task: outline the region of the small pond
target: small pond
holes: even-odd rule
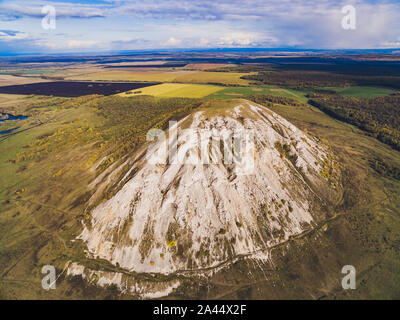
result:
[[[28,116],[20,115],[14,115],[6,113],[1,113],[0,116],[0,123],[3,122],[10,120],[24,120],[28,118]],[[0,135],[11,133],[13,131],[19,128],[19,126],[12,128],[4,130],[1,130],[2,128],[1,124],[0,127]]]

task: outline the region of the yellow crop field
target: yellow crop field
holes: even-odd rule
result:
[[[243,73],[221,72],[209,72],[203,71],[205,72],[199,72],[188,74],[183,74],[176,77],[175,80],[177,82],[200,83],[216,83],[236,85],[248,85],[249,81],[244,79],[240,79],[240,77],[252,74],[250,73]]]
[[[195,98],[201,98],[207,96],[216,92],[225,89],[222,87],[211,85],[189,84],[171,83],[166,83],[143,88],[133,90],[129,92],[118,94],[121,96],[127,97],[141,95],[150,95],[158,97],[172,97]]]
[[[168,93],[174,91],[181,89],[188,85],[184,84],[166,83],[165,83],[161,84],[143,88],[140,88],[124,93],[119,94],[122,96],[143,95],[162,96],[163,96]]]

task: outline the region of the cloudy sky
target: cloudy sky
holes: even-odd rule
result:
[[[98,52],[114,50],[133,50],[148,49],[238,47],[329,49],[338,48],[400,48],[400,0],[394,0],[200,0],[161,0],[157,1],[143,0],[62,0],[47,1],[25,0],[0,0],[0,53],[45,53]],[[347,15],[341,12],[345,5],[352,5],[356,10],[356,30],[345,30],[342,26],[342,18]],[[48,5],[54,7],[56,12],[55,29],[51,27],[50,20],[46,16],[48,11],[41,11]]]

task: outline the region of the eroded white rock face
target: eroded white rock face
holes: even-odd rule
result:
[[[75,262],[69,265],[67,271],[67,276],[79,276],[90,283],[94,283],[100,287],[116,286],[121,293],[133,295],[143,299],[155,299],[167,296],[180,286],[180,280],[173,280],[158,282],[142,280],[138,281],[133,278],[118,272],[110,272],[95,270],[85,267]]]
[[[261,106],[244,103],[235,108],[214,114],[200,111],[178,123],[174,130],[178,130],[177,152],[193,158],[199,157],[199,152],[187,145],[194,139],[182,133],[181,124],[191,123],[190,128],[199,128],[211,131],[224,129],[233,130],[245,129],[254,131],[254,171],[250,174],[235,174],[238,163],[225,164],[222,160],[218,163],[202,164],[151,164],[145,160],[136,162],[131,169],[137,172],[122,188],[114,197],[98,206],[91,214],[91,227],[86,226],[79,238],[86,243],[90,257],[105,259],[122,268],[140,273],[159,273],[166,274],[183,270],[215,267],[237,255],[247,255],[264,250],[304,231],[317,217],[314,207],[319,197],[313,190],[328,188],[327,180],[320,174],[323,161],[326,157],[326,152],[319,144],[280,116]],[[210,146],[210,152],[222,158],[222,149]],[[161,144],[153,150],[157,152],[161,148]]]

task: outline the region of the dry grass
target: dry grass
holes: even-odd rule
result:
[[[35,83],[39,82],[43,82],[48,81],[43,79],[35,77],[22,77],[10,75],[0,74],[0,86],[18,85],[23,84]]]
[[[250,73],[242,73],[220,72],[198,72],[189,74],[181,75],[175,78],[175,81],[179,82],[194,83],[218,83],[226,85],[248,85],[249,81],[244,79],[240,79],[241,77],[246,75],[250,75]]]
[[[0,94],[0,108],[7,108],[8,106],[12,106],[17,102],[21,102],[24,98],[28,97],[26,95],[22,95],[6,94]]]
[[[166,82],[170,82],[174,81],[177,77],[183,75],[192,74],[192,71],[162,71],[158,70],[146,71],[114,70],[110,70],[76,76],[66,78],[69,80],[86,80],[123,81],[143,81]]]
[[[189,64],[185,66],[186,69],[205,70],[224,67],[231,66],[230,64],[226,64],[210,63],[196,63],[192,64]]]

